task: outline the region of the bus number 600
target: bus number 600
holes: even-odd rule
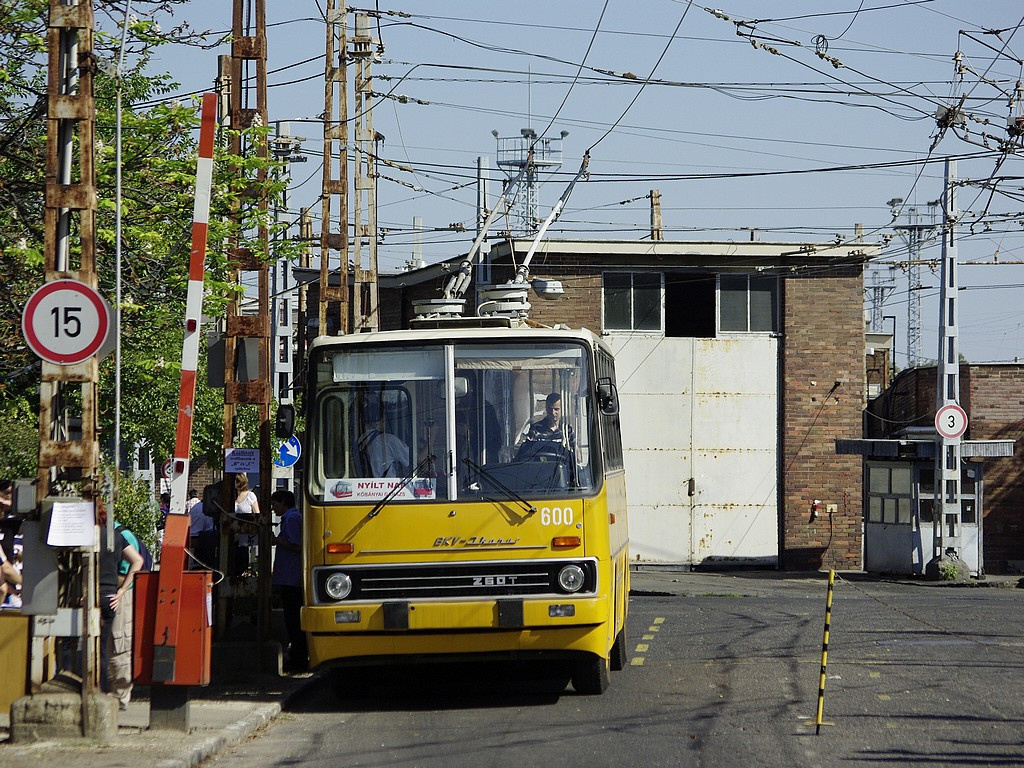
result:
[[[545,526],[555,525],[556,526],[573,524],[574,520],[574,511],[572,507],[561,508],[557,507],[552,508],[542,507],[540,510],[540,516],[541,524]]]

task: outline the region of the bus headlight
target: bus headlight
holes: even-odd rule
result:
[[[584,586],[585,576],[583,570],[577,565],[571,564],[563,567],[559,572],[557,578],[558,583],[562,590],[568,593],[573,593],[578,591]]]
[[[327,595],[332,599],[337,600],[341,600],[347,597],[352,591],[352,579],[346,574],[341,572],[331,573],[324,583],[324,589]]]

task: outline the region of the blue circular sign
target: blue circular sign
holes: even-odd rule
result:
[[[295,464],[301,455],[301,444],[296,436],[292,436],[282,443],[278,451],[278,455],[274,460],[274,464],[281,467],[289,467]]]

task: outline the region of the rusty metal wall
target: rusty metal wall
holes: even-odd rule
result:
[[[778,339],[763,334],[725,339],[670,338],[635,335],[607,336],[617,358],[617,372],[622,408],[622,430],[630,512],[631,558],[640,562],[688,565],[776,565],[778,553]]]

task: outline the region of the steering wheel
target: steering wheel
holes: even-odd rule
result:
[[[570,454],[563,444],[553,441],[528,441],[521,446],[516,456],[516,461],[533,461],[569,463]]]

